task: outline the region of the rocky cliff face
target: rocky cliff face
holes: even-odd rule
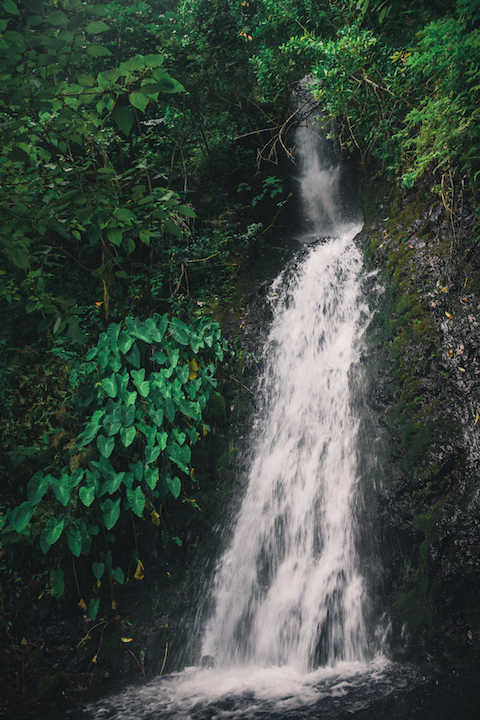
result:
[[[364,182],[364,198],[367,222],[359,239],[364,245],[367,261],[377,268],[386,285],[383,304],[375,319],[371,334],[372,349],[380,353],[380,364],[370,387],[370,402],[381,413],[389,447],[388,474],[379,493],[382,546],[387,549],[385,587],[392,606],[393,648],[414,657],[432,653],[456,665],[477,661],[480,654],[480,521],[479,500],[480,478],[480,230],[478,221],[461,193],[436,196],[426,186],[403,196],[392,186]]]

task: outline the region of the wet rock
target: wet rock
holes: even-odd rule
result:
[[[480,452],[480,353],[479,348],[480,258],[476,244],[477,231],[473,213],[466,202],[456,209],[454,218],[447,214],[442,203],[418,202],[429,191],[421,187],[399,199],[391,188],[391,206],[386,214],[384,187],[375,207],[369,208],[366,215],[390,219],[373,221],[359,237],[367,254],[386,281],[386,291],[373,334],[378,372],[371,379],[367,391],[370,407],[380,415],[380,426],[386,429],[390,468],[378,496],[380,531],[385,558],[385,589],[390,598],[398,648],[408,635],[407,652],[421,654],[432,653],[454,663],[480,660],[480,614],[475,600],[480,593],[480,513],[478,499]]]

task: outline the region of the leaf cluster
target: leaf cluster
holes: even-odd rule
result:
[[[142,519],[146,514],[154,525],[160,525],[162,509],[168,497],[178,498],[182,490],[181,476],[192,480],[194,476],[190,464],[192,446],[209,430],[202,420],[202,413],[217,382],[215,376],[216,362],[222,360],[226,348],[217,323],[201,318],[189,326],[178,319],[155,315],[143,322],[129,317],[125,323],[111,324],[86,356],[87,369],[77,409],[89,418],[73,444],[69,460],[60,472],[37,471],[28,482],[27,499],[0,515],[0,541],[4,553],[13,557],[22,544],[38,547],[45,556],[57,548],[52,559],[55,578],[64,577],[57,572],[65,560],[66,547],[77,558],[91,555],[94,538],[100,535],[108,548],[115,541],[114,528],[122,532],[130,513]],[[110,566],[107,573],[115,580],[123,583],[124,571]],[[51,582],[54,595],[61,596],[64,587],[59,580]],[[101,576],[98,563],[94,562],[93,571],[98,581]]]

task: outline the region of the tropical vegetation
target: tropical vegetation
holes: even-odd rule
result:
[[[35,586],[35,592],[61,598],[69,586],[75,586],[81,608],[95,621],[99,612],[102,580],[114,588],[131,575],[141,579],[146,566],[140,539],[146,528],[157,529],[161,548],[183,541],[168,521],[171,507],[184,514],[196,507],[199,487],[216,492],[208,483],[209,462],[194,468],[192,456],[209,434],[208,406],[222,398],[219,383],[238,381],[222,366],[232,353],[222,335],[222,316],[234,301],[236,279],[246,265],[254,267],[259,248],[288,198],[282,184],[282,158],[295,156],[290,131],[303,114],[290,103],[294,87],[305,75],[343,154],[354,160],[366,175],[391,182],[400,195],[418,190],[427,203],[441,202],[451,220],[458,258],[473,263],[480,236],[464,240],[455,224],[461,205],[471,206],[478,229],[480,203],[476,187],[480,170],[480,10],[475,0],[339,0],[122,0],[101,4],[79,0],[2,0],[0,11],[0,300],[3,320],[0,330],[0,556],[3,629],[13,639],[12,602],[22,588]]]

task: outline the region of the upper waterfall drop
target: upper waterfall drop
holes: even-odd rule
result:
[[[357,442],[359,419],[353,410],[349,379],[359,354],[359,339],[369,316],[360,290],[361,255],[353,241],[362,225],[346,221],[340,204],[340,169],[319,139],[318,125],[304,125],[297,130],[297,154],[299,158],[301,198],[309,226],[308,239],[330,237],[312,244],[292,271],[284,270],[271,287],[274,320],[263,351],[265,369],[257,393],[263,405],[257,417],[252,445],[249,480],[230,545],[219,562],[214,579],[215,610],[207,625],[202,654],[213,656],[220,667],[250,662],[260,665],[291,665],[301,671],[345,661],[366,660],[371,653],[367,617],[368,600],[358,558],[356,505],[358,493]]]

